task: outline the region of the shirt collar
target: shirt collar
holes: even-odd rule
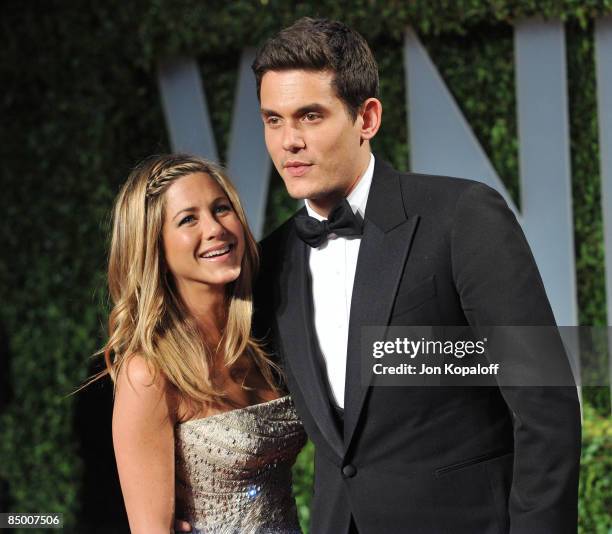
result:
[[[367,201],[372,181],[375,163],[375,159],[373,154],[370,154],[370,160],[367,168],[347,198],[347,200],[354,213],[359,213],[363,219],[364,218]],[[305,204],[308,214],[309,215],[321,221],[326,219],[326,218],[318,214],[309,204],[308,200],[306,200]]]

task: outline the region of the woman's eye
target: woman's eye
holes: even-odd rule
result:
[[[219,205],[214,208],[215,213],[224,213],[232,210],[231,206],[227,204],[223,204]]]
[[[179,223],[179,226],[181,226],[184,224],[190,223],[191,222],[195,219],[193,215],[187,215],[189,216],[185,216]]]

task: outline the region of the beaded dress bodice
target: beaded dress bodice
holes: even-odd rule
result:
[[[175,431],[176,483],[176,517],[190,521],[194,533],[217,534],[292,534],[300,532],[291,485],[291,468],[307,438],[290,397],[286,396],[274,400],[178,424]]]

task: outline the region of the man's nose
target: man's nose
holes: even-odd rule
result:
[[[283,141],[283,149],[287,151],[294,152],[301,149],[305,148],[305,143],[301,131],[297,128],[291,125],[287,125],[284,129],[282,143]]]

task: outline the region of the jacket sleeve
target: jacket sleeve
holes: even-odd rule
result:
[[[474,183],[463,192],[457,203],[451,236],[451,249],[453,276],[465,315],[475,331],[485,327],[510,327],[555,326],[555,320],[534,259],[524,235],[514,215],[498,193],[484,184]],[[513,481],[508,505],[512,533],[576,533],[580,447],[581,437],[579,404],[576,386],[524,386],[515,384],[510,386],[500,385],[501,392],[513,416],[514,452]],[[525,373],[530,373],[529,364],[540,358],[554,359],[553,365],[571,377],[571,371],[560,338],[557,346],[560,350],[547,350],[544,355],[538,347],[529,347],[518,333],[506,337],[504,353],[508,358],[504,363],[511,365],[518,359]]]

